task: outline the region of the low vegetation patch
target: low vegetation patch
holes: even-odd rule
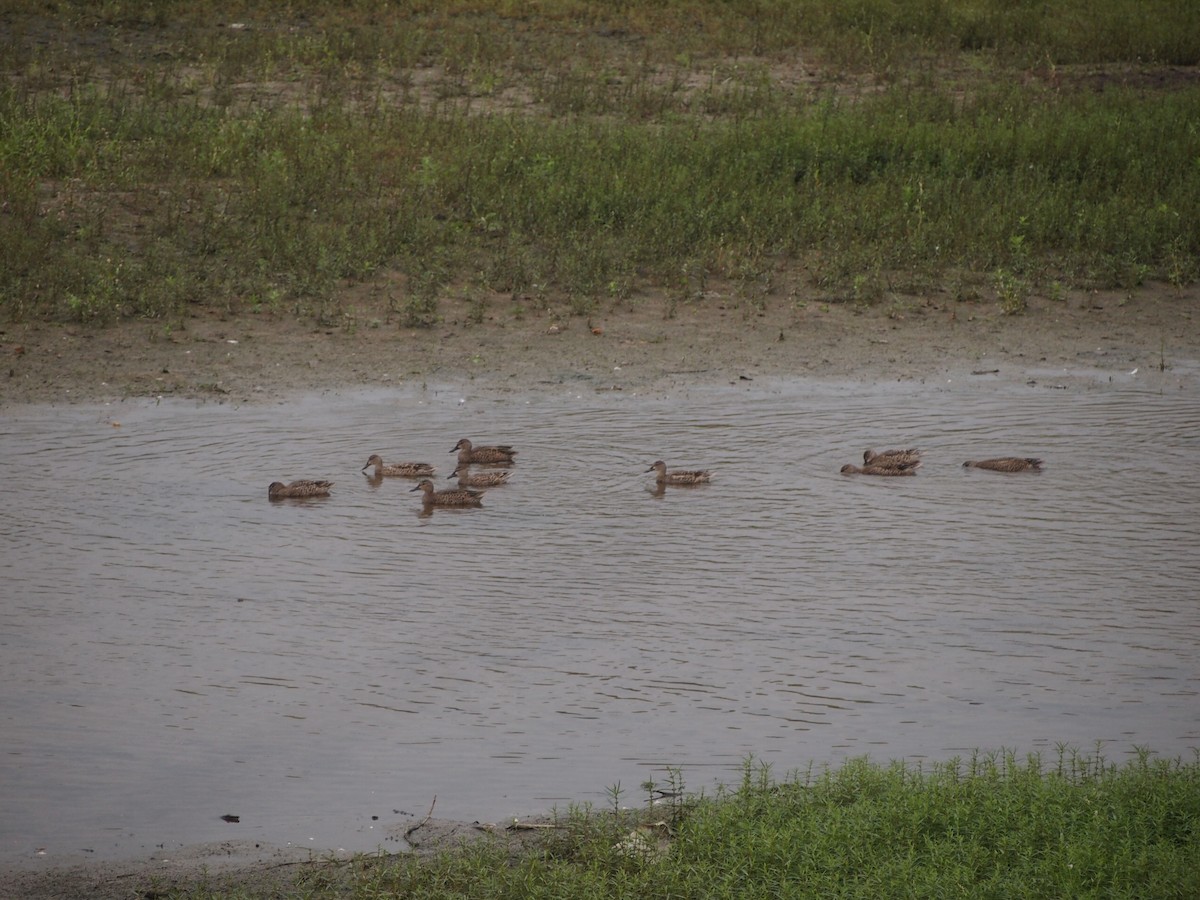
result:
[[[1061,749],[1054,761],[998,753],[924,767],[853,760],[838,767],[774,780],[767,768],[748,760],[741,785],[708,797],[675,796],[641,812],[621,811],[617,791],[613,813],[574,808],[558,819],[540,842],[515,851],[511,831],[434,857],[362,858],[347,865],[314,866],[294,887],[309,897],[649,897],[1020,897],[1128,897],[1179,898],[1200,896],[1200,762],[1156,760],[1145,752],[1123,765]],[[256,895],[200,887],[185,895],[196,898]]]
[[[855,300],[930,284],[952,272],[975,273],[1010,313],[1024,310],[1026,293],[1054,284],[1133,287],[1147,279],[1192,282],[1200,255],[1200,6],[1181,0],[1045,4],[893,0],[613,4],[552,0],[517,9],[503,2],[289,4],[285,13],[256,5],[14,2],[0,6],[0,244],[0,300],[6,317],[104,321],[123,316],[180,317],[190,306],[332,317],[345,284],[388,276],[391,306],[405,327],[433,324],[444,292],[474,290],[568,298],[570,309],[591,310],[598,301],[633,302],[638,284],[654,283],[687,296],[697,273],[731,279],[754,294],[820,292],[825,299]]]

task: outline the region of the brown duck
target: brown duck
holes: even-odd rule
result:
[[[502,445],[474,447],[470,439],[462,438],[450,452],[459,452],[457,461],[460,466],[473,464],[494,465],[512,465],[517,451],[513,449],[511,445]]]
[[[507,484],[512,472],[506,471],[496,471],[476,473],[471,473],[469,466],[463,465],[456,468],[447,478],[457,478],[459,488],[482,487],[491,487]]]
[[[417,477],[430,476],[436,472],[435,466],[422,462],[406,462],[385,464],[379,454],[372,454],[363,468],[364,472],[373,467],[374,471],[374,477],[391,476]]]
[[[483,492],[471,490],[459,489],[436,491],[432,482],[428,480],[422,480],[411,492],[423,491],[422,502],[427,507],[457,507],[461,508],[482,506],[481,500],[483,496]]]
[[[279,482],[270,483],[268,494],[270,499],[324,497],[329,495],[333,483],[325,480],[298,480],[286,484]]]
[[[1041,471],[1043,462],[1040,458],[1006,457],[979,460],[969,460],[963,463],[963,467],[984,469],[993,471],[1010,472]]]
[[[864,465],[898,467],[920,462],[920,450],[915,448],[907,449],[891,449],[879,452],[869,449],[865,451],[863,455]]]
[[[656,483],[660,485],[669,485],[682,486],[709,483],[711,479],[711,472],[707,470],[676,470],[668,471],[664,461],[658,460],[649,467],[646,472],[656,471]]]

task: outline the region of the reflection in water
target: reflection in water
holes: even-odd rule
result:
[[[1174,755],[1200,743],[1200,673],[1196,670],[1199,488],[1187,477],[1200,450],[1200,409],[1193,395],[992,387],[953,391],[911,385],[871,387],[779,382],[656,395],[549,393],[459,404],[462,390],[350,395],[255,408],[122,404],[120,430],[106,426],[107,407],[6,410],[0,449],[6,484],[0,672],[5,753],[0,759],[0,852],[7,860],[37,848],[127,856],[163,843],[248,838],[324,847],[377,844],[373,823],[423,814],[435,794],[439,816],[492,819],[603,796],[607,786],[662,778],[664,766],[682,766],[691,788],[733,778],[747,753],[787,769],[852,755],[942,759],[977,748],[1049,749],[1104,741],[1114,757],[1139,744]],[[406,480],[354,476],[367,452],[439,461],[461,433],[521,447],[513,481],[473,510],[427,510]],[[883,445],[922,447],[924,464],[915,478],[842,478],[840,465]],[[261,461],[269,452],[280,480],[317,475],[338,485],[323,501],[267,503]],[[712,468],[712,485],[657,487],[644,462],[659,454]],[[963,469],[962,460],[1010,454],[1045,458],[1045,473],[1035,478]]]

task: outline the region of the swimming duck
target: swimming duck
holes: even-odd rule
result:
[[[432,482],[426,479],[421,481],[411,492],[422,491],[423,495],[422,501],[425,506],[458,507],[478,507],[482,506],[481,500],[484,492],[463,489],[436,491]]]
[[[867,464],[861,467],[850,464],[844,465],[840,470],[841,474],[847,475],[854,474],[889,476],[913,476],[917,474],[917,470],[921,464],[919,460],[915,462],[886,465]]]
[[[863,452],[864,465],[887,466],[898,466],[920,462],[920,450],[916,448],[908,449],[891,449],[879,452],[869,449]]]
[[[661,485],[675,485],[679,486],[709,483],[711,479],[711,472],[707,470],[679,470],[667,471],[665,462],[658,460],[651,465],[646,471],[647,473],[653,471],[657,473],[656,482]]]
[[[385,464],[379,454],[372,454],[363,468],[364,473],[369,468],[374,468],[374,477],[391,476],[418,477],[433,475],[436,470],[434,466],[423,462],[406,462]]]
[[[457,478],[459,487],[491,487],[506,484],[511,475],[510,471],[496,471],[476,473],[471,473],[468,465],[461,465],[447,478]]]
[[[1043,461],[1038,458],[1005,457],[980,460],[969,460],[963,463],[963,467],[970,467],[1005,472],[1041,471]]]
[[[328,496],[333,483],[325,480],[297,480],[287,484],[276,482],[270,484],[268,494],[270,499],[318,497]]]
[[[502,445],[474,447],[470,439],[462,438],[450,452],[458,452],[458,465],[478,464],[493,465],[513,465],[516,452],[511,445]]]

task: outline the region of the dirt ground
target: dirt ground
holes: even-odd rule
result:
[[[347,894],[362,866],[387,863],[388,856],[359,857],[316,855],[302,848],[287,850],[248,842],[229,841],[193,847],[144,859],[49,868],[44,871],[26,867],[0,871],[0,900],[154,900],[173,891],[185,891],[203,886],[211,890],[238,890],[258,896],[303,896],[305,885],[347,885]],[[481,841],[497,842],[515,857],[554,837],[561,829],[550,817],[531,817],[496,823],[470,823],[431,818],[395,826],[391,841],[404,848],[401,852],[427,856]]]
[[[1055,300],[1033,298],[1025,314],[1004,315],[994,299],[957,300],[948,293],[863,306],[773,296],[753,306],[718,288],[674,306],[664,297],[646,293],[585,318],[529,309],[518,315],[512,298],[498,298],[480,322],[467,307],[443,306],[443,321],[430,329],[402,328],[362,298],[348,297],[342,320],[323,328],[290,316],[261,313],[225,317],[198,314],[179,328],[142,320],[105,327],[34,324],[4,325],[0,333],[0,410],[24,404],[71,404],[158,397],[205,402],[285,402],[292,396],[412,383],[470,383],[476,392],[528,392],[567,384],[578,389],[670,392],[694,383],[778,377],[856,381],[998,379],[1050,388],[1100,390],[1135,379],[1157,389],[1192,390],[1200,386],[1200,331],[1195,324],[1200,289],[1152,285],[1129,292],[1077,292]],[[75,867],[0,871],[0,898],[152,898],[173,887],[204,882],[256,888],[294,884],[297,879],[350,877],[346,862],[311,863],[272,848],[220,844],[173,854],[170,863],[155,858]],[[474,824],[430,820],[409,841],[421,853],[484,837],[522,845],[539,833],[481,829]]]
[[[484,314],[443,301],[441,323],[429,328],[402,328],[385,309],[350,298],[336,322],[326,325],[268,312],[227,316],[199,313],[180,324],[133,320],[112,326],[0,324],[0,407],[28,403],[58,404],[161,397],[223,402],[277,402],[295,394],[403,384],[471,382],[475,391],[520,392],[565,384],[598,390],[669,390],[692,382],[784,377],[879,381],[969,377],[1032,380],[1056,386],[1079,381],[1093,383],[1137,369],[1142,379],[1193,377],[1200,354],[1200,331],[1195,324],[1200,288],[1151,285],[1131,291],[1073,292],[1056,299],[1031,298],[1027,312],[1008,316],[990,299],[957,300],[948,293],[862,305],[772,295],[753,305],[718,287],[683,303],[649,292],[581,317],[497,297]]]

